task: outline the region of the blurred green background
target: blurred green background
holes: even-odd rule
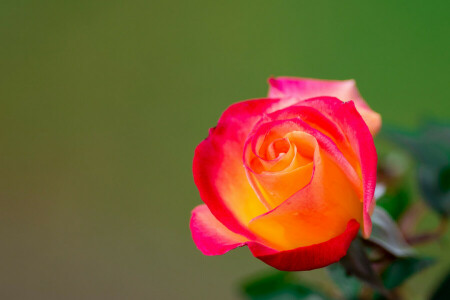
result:
[[[47,1],[3,0],[0,4],[0,234],[1,239],[0,298],[5,299],[233,299],[239,296],[239,283],[242,278],[269,268],[251,256],[247,249],[240,249],[219,257],[205,257],[194,247],[188,226],[191,209],[201,202],[192,179],[191,166],[194,148],[215,124],[222,111],[233,102],[267,95],[267,77],[284,75],[334,79],[355,78],[362,94],[372,107],[382,115],[385,123],[413,128],[423,116],[445,120],[450,118],[449,83],[449,31],[450,7],[448,1],[194,1]],[[428,273],[437,278],[442,275],[442,269],[432,270]],[[417,288],[419,295],[429,288]]]

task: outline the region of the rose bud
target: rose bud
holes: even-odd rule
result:
[[[377,155],[372,136],[380,127],[381,119],[365,103],[359,95],[353,81],[327,81],[292,79],[271,79],[270,98],[244,101],[230,106],[222,115],[216,127],[210,130],[209,135],[195,150],[193,165],[194,180],[205,204],[198,206],[193,210],[190,225],[194,242],[204,255],[219,255],[237,247],[246,245],[254,256],[279,270],[292,271],[309,270],[323,267],[338,261],[345,255],[350,244],[361,228],[364,237],[369,237],[371,232],[371,216],[374,206],[373,198],[376,179]]]

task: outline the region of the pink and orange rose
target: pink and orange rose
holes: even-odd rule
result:
[[[193,209],[190,226],[195,245],[206,255],[219,255],[237,247],[247,245],[254,256],[277,269],[290,271],[320,268],[338,261],[345,255],[350,244],[361,227],[364,238],[371,234],[371,216],[374,206],[373,196],[376,180],[377,156],[372,136],[381,126],[381,117],[371,110],[360,95],[353,80],[333,81],[293,78],[270,79],[269,98],[244,101],[232,105],[223,113],[216,127],[211,129],[207,138],[196,147],[193,165],[194,179],[204,203]]]

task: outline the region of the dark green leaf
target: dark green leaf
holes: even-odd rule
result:
[[[448,168],[447,166],[441,169],[431,166],[423,164],[419,167],[418,174],[419,185],[422,194],[427,203],[434,209],[439,213],[445,216],[450,215],[450,191],[446,186]],[[444,186],[444,189],[440,188]]]
[[[332,280],[336,283],[337,287],[341,290],[344,299],[351,300],[355,300],[359,299],[358,295],[359,295],[361,288],[361,284],[359,280],[355,277],[347,274],[344,268],[340,264],[336,263],[331,265],[327,267],[328,272]]]
[[[431,300],[445,300],[449,299],[450,291],[450,273],[449,271],[444,279],[431,298]]]
[[[405,240],[402,234],[397,226],[395,222],[387,212],[383,208],[376,206],[372,216],[372,220],[373,226],[372,233],[369,240],[383,248],[395,256],[400,257],[404,257],[411,256],[415,253],[413,249]]]
[[[418,175],[419,186],[425,201],[434,209],[439,213],[446,216],[450,215],[450,170],[450,127],[446,125],[441,125],[426,123],[417,133],[408,133],[392,128],[384,128],[383,135],[402,147],[412,155],[417,161],[419,166]]]
[[[352,242],[347,252],[347,255],[342,258],[340,262],[348,273],[355,276],[382,294],[387,296],[389,293],[383,285],[381,280],[378,276],[373,269],[371,264],[364,249],[363,245],[359,237]]]
[[[401,186],[400,188],[392,190],[388,189],[386,193],[377,200],[377,205],[385,209],[391,215],[394,220],[398,220],[399,218],[409,205],[411,202],[411,196],[410,192],[406,186]]]
[[[446,166],[448,167],[443,168],[440,173],[439,176],[439,188],[444,192],[448,192],[450,189],[450,166]]]
[[[436,166],[444,166],[449,164],[450,160],[450,127],[447,125],[439,125],[428,123],[426,123],[415,132],[407,132],[393,127],[383,126],[382,136],[386,137],[407,151],[417,159],[421,163]]]
[[[292,273],[284,272],[274,272],[249,281],[243,284],[243,291],[248,299],[257,300],[293,300],[297,299],[306,300],[327,300],[328,298],[322,294],[304,285],[300,284],[293,275]]]
[[[431,258],[422,258],[413,257],[407,258],[399,259],[395,261],[387,268],[383,274],[383,280],[384,284],[388,289],[392,289],[400,285],[409,278],[413,275],[425,269],[433,264],[435,260]]]

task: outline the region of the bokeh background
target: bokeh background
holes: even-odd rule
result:
[[[450,53],[449,33],[450,7],[448,1],[216,1],[197,0],[61,1],[2,0],[0,6],[0,299],[234,299],[239,297],[239,281],[268,268],[242,248],[219,257],[205,257],[194,247],[188,226],[191,209],[201,201],[192,179],[191,166],[194,148],[215,124],[222,111],[233,102],[267,95],[267,77],[284,75],[334,79],[355,78],[362,94],[372,107],[382,115],[385,123],[413,129],[423,117],[446,121],[450,119],[449,79]],[[439,278],[449,265],[447,261],[427,270],[427,281]],[[433,286],[409,283],[420,300]],[[299,275],[308,278],[321,275],[320,270]]]

